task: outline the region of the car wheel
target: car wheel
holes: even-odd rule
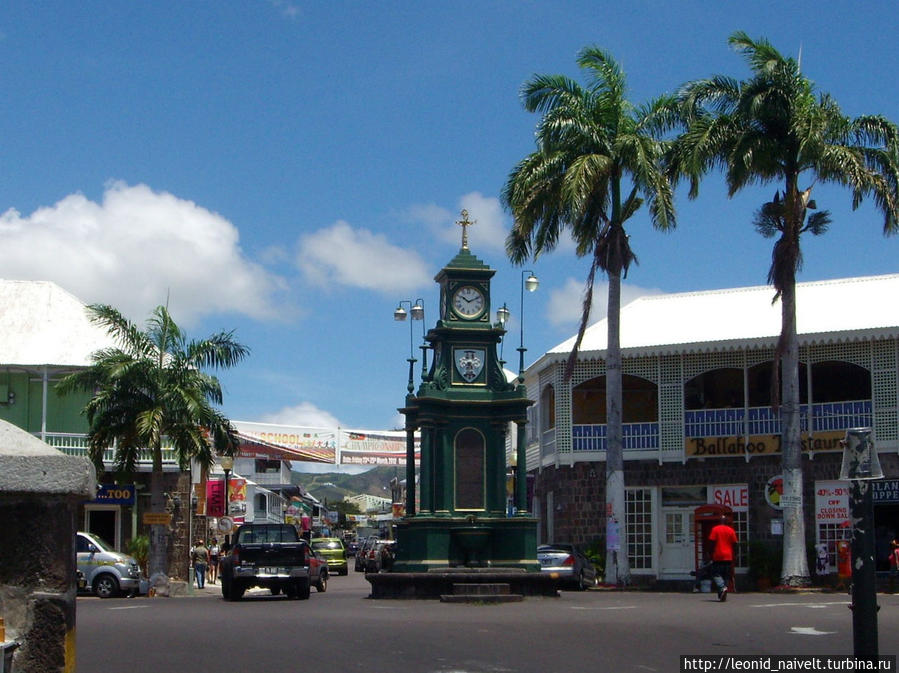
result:
[[[225,600],[231,600],[230,593],[231,595],[231,583],[230,579],[223,576],[221,580],[221,587],[222,595]]]
[[[237,601],[241,600],[246,590],[246,586],[233,581],[230,584],[230,588],[229,593],[227,599],[230,601]]]
[[[578,583],[578,590],[582,591],[587,589],[589,585],[589,582],[586,577],[585,573],[582,569],[579,574]]]
[[[120,591],[118,580],[112,575],[108,573],[103,573],[94,580],[92,589],[94,594],[101,598],[111,598],[117,596]]]
[[[315,585],[318,592],[323,593],[327,591],[328,577],[323,574]]]
[[[311,591],[309,582],[308,578],[306,579],[302,579],[297,582],[297,594],[299,599],[304,600],[309,599]]]
[[[348,568],[346,568],[338,572],[339,575],[347,576],[348,574]]]
[[[274,596],[280,595],[282,587],[278,585],[274,586],[273,585],[270,589],[271,594]]]

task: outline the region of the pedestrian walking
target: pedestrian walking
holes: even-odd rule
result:
[[[211,545],[209,547],[209,571],[210,582],[215,585],[218,573],[218,567],[221,551],[217,538],[213,537],[211,541]]]
[[[203,540],[199,540],[192,553],[192,559],[198,588],[203,589],[205,585],[205,577],[210,555],[209,550],[205,545]]]
[[[722,602],[726,601],[729,582],[732,574],[732,568],[734,557],[734,548],[738,541],[735,531],[727,522],[726,516],[722,515],[718,524],[712,528],[708,539],[714,544],[712,555],[712,578],[718,588],[718,600]]]

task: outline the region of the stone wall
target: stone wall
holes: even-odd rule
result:
[[[77,509],[81,501],[94,497],[96,490],[95,470],[87,459],[67,456],[45,444],[28,433],[0,420],[0,580],[0,615],[5,619],[6,639],[19,645],[13,656],[13,669],[18,673],[61,673],[75,670],[76,564],[74,546]]]
[[[753,540],[770,540],[776,538],[771,533],[771,519],[780,517],[779,512],[766,504],[765,489],[770,478],[781,473],[780,456],[757,456],[747,461],[743,458],[692,459],[682,463],[659,463],[653,460],[625,461],[625,482],[627,486],[680,486],[746,483],[749,488],[749,530]],[[534,494],[545,508],[549,491],[553,493],[554,519],[554,540],[586,545],[598,542],[604,546],[605,528],[605,462],[580,462],[570,466],[548,467],[535,472]],[[803,456],[804,502],[815,504],[814,481],[839,479],[842,453],[816,453],[813,458]],[[895,478],[899,475],[899,455],[881,453],[880,458],[885,476]],[[813,506],[805,506],[806,537],[811,544],[816,537]],[[534,513],[540,520],[540,539],[549,542],[544,511]]]

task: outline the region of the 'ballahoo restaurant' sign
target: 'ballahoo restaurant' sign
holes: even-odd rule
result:
[[[772,455],[781,453],[781,435],[754,435],[747,437],[687,437],[685,447],[685,454],[689,457],[730,457],[750,455]],[[845,430],[815,433],[811,438],[806,432],[802,436],[802,452],[810,452],[841,451],[840,441],[845,437]]]

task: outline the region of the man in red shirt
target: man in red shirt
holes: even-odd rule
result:
[[[727,585],[731,575],[731,571],[734,558],[734,547],[738,541],[735,531],[727,522],[726,516],[722,515],[720,519],[720,523],[713,527],[708,538],[715,545],[712,554],[712,577],[718,588],[718,599],[722,602],[726,600],[727,594]]]

